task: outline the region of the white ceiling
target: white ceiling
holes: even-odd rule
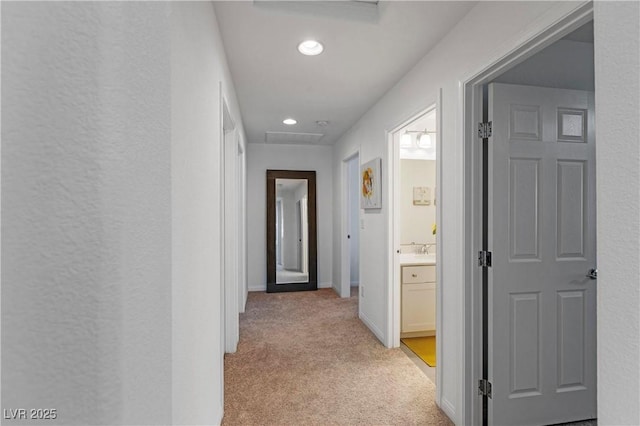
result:
[[[266,132],[272,132],[269,143],[281,143],[272,134],[279,134],[287,144],[298,139],[293,135],[280,135],[277,131],[325,135],[320,138],[300,137],[306,140],[305,144],[333,144],[387,91],[427,53],[473,6],[476,2],[380,1],[376,6],[367,3],[340,1],[327,2],[215,1],[215,7],[249,143],[266,143]],[[308,37],[324,43],[325,50],[320,56],[306,57],[297,52],[297,44]],[[281,121],[288,117],[296,118],[298,125],[285,126]],[[315,124],[320,120],[329,121],[325,127]]]

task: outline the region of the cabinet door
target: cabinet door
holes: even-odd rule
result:
[[[418,283],[414,284],[402,284],[402,311],[401,331],[405,332],[428,331],[435,330],[436,320],[435,312],[436,308],[435,304],[436,298],[435,294],[436,288],[435,283]]]
[[[435,282],[436,280],[435,266],[427,265],[422,265],[418,266],[402,266],[402,284],[411,283],[420,283]]]

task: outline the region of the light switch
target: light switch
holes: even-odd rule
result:
[[[364,218],[361,218],[360,221],[360,229],[364,230],[365,228],[365,223]]]

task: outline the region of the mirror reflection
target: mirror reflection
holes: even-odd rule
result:
[[[275,241],[276,263],[276,284],[303,282],[309,281],[309,253],[308,230],[308,188],[307,179],[276,179],[276,236]]]

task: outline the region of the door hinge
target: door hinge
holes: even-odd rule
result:
[[[478,137],[482,139],[491,137],[492,135],[492,122],[490,121],[488,122],[482,122],[478,123]]]
[[[492,398],[492,385],[488,380],[484,379],[480,379],[478,383],[478,391],[479,395],[483,396],[487,396],[488,398]]]
[[[484,250],[478,252],[478,265],[481,267],[491,267],[492,265],[492,253],[489,251],[484,251]]]

